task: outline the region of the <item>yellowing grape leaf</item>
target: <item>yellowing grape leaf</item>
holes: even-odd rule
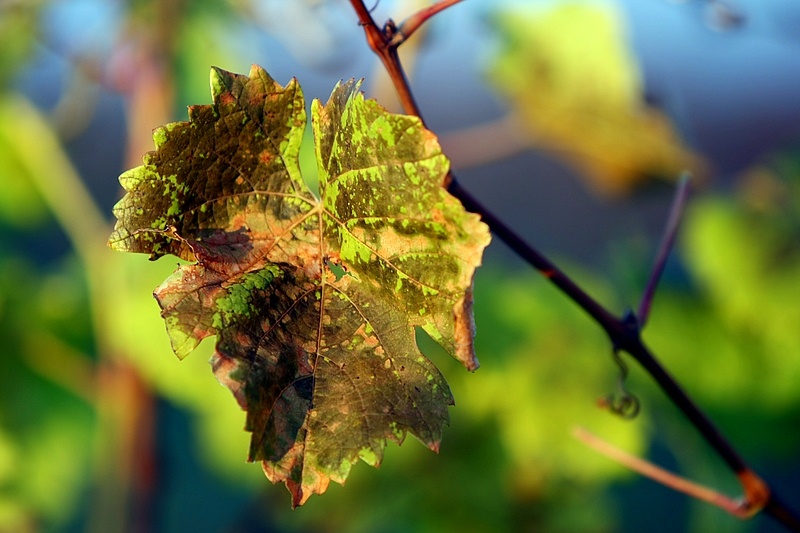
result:
[[[606,4],[563,2],[551,6],[504,13],[497,21],[502,40],[502,49],[490,69],[490,81],[510,102],[531,145],[549,150],[576,166],[599,189],[611,192],[622,192],[645,176],[676,178],[683,170],[691,170],[698,176],[704,173],[704,162],[683,145],[667,117],[644,102],[642,86],[635,61],[627,47],[620,18],[612,6]]]
[[[414,326],[421,327],[471,370],[478,366],[473,350],[472,279],[489,239],[488,228],[441,187],[449,165],[435,138],[417,118],[390,114],[360,93],[354,80],[337,85],[326,105],[314,100],[311,113],[319,175],[319,197],[313,194],[301,176],[297,157],[306,121],[304,98],[295,79],[283,88],[255,65],[248,77],[214,69],[211,74],[213,105],[190,107],[190,122],[171,123],[154,131],[156,151],[146,154],[144,164],[119,178],[127,193],[114,209],[118,222],[109,242],[114,249],[159,255],[172,254],[195,263],[182,266],[155,291],[176,354],[183,358],[205,337],[217,335],[213,371],[247,412],[246,429],[252,433],[249,460],[260,461],[269,480],[287,483],[294,505],[302,505],[312,493],[323,493],[331,480],[343,483],[357,458],[377,466],[388,438],[401,443],[407,431],[436,451],[453,399],[443,376],[415,345]]]

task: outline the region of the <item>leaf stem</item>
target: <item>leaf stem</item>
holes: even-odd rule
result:
[[[708,443],[737,476],[744,490],[743,508],[747,517],[763,510],[792,531],[800,532],[800,517],[782,501],[744,461],[728,441],[657,360],[641,340],[639,321],[617,317],[594,299],[543,255],[531,246],[459,184],[451,171],[443,184],[451,194],[461,200],[467,210],[479,214],[490,229],[521,257],[540,272],[596,321],[605,330],[615,349],[627,352],[648,372],[667,396],[684,414]],[[397,53],[397,47],[408,37],[389,20],[381,31],[375,23],[363,0],[351,0],[352,5],[366,34],[368,45],[378,55],[392,80],[404,110],[408,114],[417,116],[424,122],[421,112],[414,98]],[[679,189],[650,281],[644,293],[640,310],[646,320],[652,297],[676,232],[688,187],[682,185]],[[427,13],[412,24],[414,30],[440,10],[457,2],[444,2],[449,5],[436,9],[428,8]]]

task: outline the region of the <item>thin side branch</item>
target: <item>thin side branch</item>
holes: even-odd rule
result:
[[[674,244],[675,239],[678,232],[690,191],[690,177],[689,173],[684,173],[679,180],[663,236],[654,263],[652,270],[641,299],[636,316],[639,328],[643,329],[647,321],[655,292]]]
[[[631,455],[593,434],[584,428],[576,427],[572,432],[574,437],[594,450],[623,466],[639,474],[667,487],[720,508],[730,514],[739,518],[748,518],[750,514],[742,501],[733,499],[710,488],[696,483],[668,471],[641,458]]]
[[[392,39],[392,44],[397,47],[404,41],[411,37],[411,35],[433,16],[447,8],[462,1],[463,0],[442,0],[436,4],[420,10],[403,21],[397,27],[397,32]]]

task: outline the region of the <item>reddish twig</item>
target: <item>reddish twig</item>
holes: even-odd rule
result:
[[[748,518],[750,514],[746,506],[739,500],[735,500],[713,489],[696,483],[670,472],[647,461],[623,451],[593,434],[584,428],[576,427],[573,431],[573,436],[594,450],[625,467],[664,486],[720,508],[732,515],[742,518]]]
[[[372,50],[377,54],[396,87],[400,82],[405,88],[409,86],[407,78],[404,72],[396,48],[405,40],[401,38],[398,42],[394,42],[397,29],[392,20],[388,21],[382,30],[375,23],[370,12],[361,0],[351,0],[352,5],[358,16],[361,25],[365,32],[367,42]],[[403,109],[408,113],[422,118],[420,111],[410,90],[397,92]]]
[[[463,0],[443,0],[433,5],[418,11],[400,23],[396,28],[396,32],[391,40],[391,45],[398,46],[404,41],[411,37],[411,35],[433,16],[447,8],[462,1]]]
[[[638,321],[616,316],[595,300],[547,258],[523,239],[461,186],[451,171],[444,184],[448,191],[462,202],[467,210],[479,214],[492,231],[516,253],[541,273],[596,321],[607,334],[615,350],[626,352],[634,358],[655,381],[672,402],[679,408],[707,442],[737,476],[744,491],[742,509],[747,509],[746,516],[751,516],[762,510],[779,521],[790,530],[800,532],[800,517],[780,499],[756,473],[748,466],[729,442],[658,361],[642,341]],[[397,53],[397,48],[407,37],[407,33],[400,33],[391,20],[380,30],[362,0],[351,0],[352,5],[366,34],[367,41],[371,49],[378,55],[392,80],[406,114],[418,116],[424,122],[421,112],[414,98]],[[434,10],[427,8],[427,13],[411,26],[414,30],[444,7]],[[654,287],[660,275],[659,258],[652,278]],[[673,239],[675,230],[668,229],[673,225],[670,221],[666,234],[668,240]],[[651,289],[646,289],[644,301],[652,300]],[[661,247],[668,251],[671,247],[671,241]],[[456,2],[440,2],[448,7]],[[679,200],[678,204],[681,209],[683,200]]]

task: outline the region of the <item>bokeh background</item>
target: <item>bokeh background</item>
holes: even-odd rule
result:
[[[245,464],[248,435],[242,430],[244,414],[208,369],[211,341],[182,362],[173,356],[151,291],[175,268],[176,261],[113,252],[106,247],[113,205],[122,194],[116,177],[152,148],[151,129],[186,116],[186,105],[209,103],[208,75],[211,64],[241,73],[257,62],[282,84],[297,76],[308,98],[326,99],[338,79],[364,76],[366,93],[397,110],[390,84],[368,49],[349,2],[330,0],[0,0],[0,532],[15,532],[749,532],[782,531],[768,517],[742,522],[627,472],[570,437],[572,427],[583,426],[618,446],[732,495],[739,491],[734,478],[635,364],[627,384],[644,406],[638,418],[625,422],[598,408],[596,400],[616,391],[617,372],[606,337],[579,310],[498,242],[491,246],[476,280],[477,349],[483,367],[471,375],[424,337],[419,342],[451,383],[457,404],[438,456],[411,439],[400,447],[391,444],[379,470],[358,464],[347,482],[292,512],[285,487],[269,485],[257,465]],[[758,470],[797,508],[800,500],[800,8],[794,0],[551,0],[507,1],[467,0],[440,15],[402,49],[416,97],[464,185],[616,312],[638,303],[680,171],[693,171],[695,191],[644,336],[659,357]],[[425,2],[380,0],[373,12],[377,20],[400,20]]]

